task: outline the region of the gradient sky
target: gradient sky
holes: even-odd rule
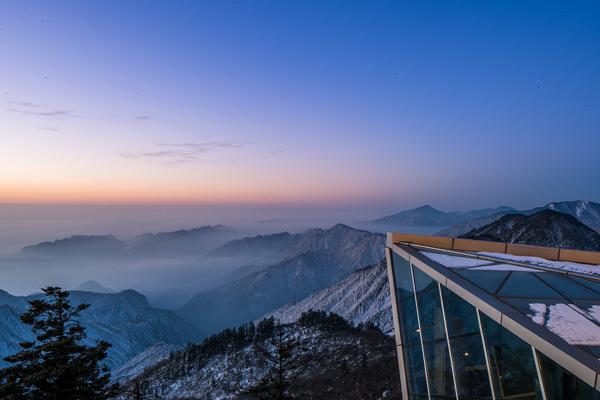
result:
[[[582,199],[600,201],[600,1],[466,1],[444,2],[400,1],[128,1],[0,1],[0,203],[197,203],[327,205],[337,204],[395,209],[429,203],[448,210],[507,204],[524,208],[555,200]]]

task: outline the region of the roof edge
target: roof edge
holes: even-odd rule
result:
[[[480,240],[445,237],[420,235],[404,233],[388,232],[387,237],[388,245],[400,243],[414,244],[433,247],[448,250],[501,253],[519,256],[528,256],[544,258],[548,260],[580,263],[585,264],[600,265],[600,252],[596,252],[577,250],[559,248],[525,245],[509,243],[485,241]]]

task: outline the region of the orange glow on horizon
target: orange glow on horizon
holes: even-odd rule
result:
[[[309,189],[298,187],[275,188],[268,189],[258,186],[249,186],[244,188],[226,187],[212,188],[192,187],[184,187],[173,185],[169,187],[146,185],[128,185],[121,183],[108,188],[90,184],[84,185],[69,185],[47,184],[25,185],[2,185],[3,189],[0,193],[0,204],[113,204],[117,205],[126,204],[183,204],[232,205],[238,204],[251,205],[297,205],[340,204],[372,199],[374,193],[349,193],[347,188],[339,187],[323,187],[317,184]]]

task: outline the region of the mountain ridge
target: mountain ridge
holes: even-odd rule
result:
[[[516,213],[527,215],[531,215],[543,210],[550,209],[572,215],[584,224],[600,233],[600,203],[583,200],[576,200],[574,201],[550,202],[543,206],[520,211],[516,211]],[[512,212],[506,212],[504,211],[487,216],[475,218],[449,227],[436,233],[437,236],[452,237],[458,237],[466,234],[473,230],[489,224]]]
[[[300,300],[344,278],[365,265],[371,265],[382,259],[385,242],[384,236],[338,224],[329,229],[313,229],[305,231],[288,244],[280,261],[250,274],[211,290],[199,293],[178,310],[180,316],[210,333],[256,319],[273,310],[287,303]]]
[[[425,205],[416,208],[402,211],[370,221],[377,224],[416,226],[449,226],[464,222],[474,218],[484,217],[490,215],[500,212],[511,211],[515,211],[512,207],[502,206],[495,208],[490,208],[460,212],[455,211],[451,212],[446,212],[436,209],[430,205]]]
[[[144,233],[131,240],[126,241],[119,239],[112,234],[102,235],[87,235],[81,234],[73,235],[62,238],[29,245],[22,248],[19,254],[24,255],[69,257],[86,255],[101,256],[137,256],[141,254],[150,255],[158,253],[172,254],[189,253],[203,253],[211,250],[234,237],[235,231],[225,225],[208,225],[195,228],[153,233]]]
[[[490,224],[476,229],[461,237],[471,239],[495,241],[513,243],[594,251],[600,251],[600,234],[582,223],[572,215],[555,211],[551,209],[546,209],[530,215],[518,214],[507,214]]]
[[[271,317],[284,323],[292,323],[299,319],[302,314],[312,310],[317,311],[332,312],[342,317],[356,325],[368,323],[374,324],[385,334],[392,335],[394,331],[388,282],[386,261],[383,260],[377,264],[360,269],[341,281],[309,296],[296,303],[289,303],[264,316]]]
[[[144,295],[130,289],[121,292],[106,294],[77,291],[71,291],[70,300],[72,305],[85,303],[92,305],[81,313],[81,322],[87,333],[86,344],[94,344],[96,340],[105,340],[113,345],[108,352],[106,363],[111,369],[118,367],[137,354],[156,343],[161,342],[182,346],[191,341],[198,340],[202,336],[195,328],[171,311],[157,309],[150,306]],[[19,317],[28,307],[28,300],[43,298],[41,294],[26,296],[14,296],[1,290],[0,297],[0,334],[2,338],[0,342],[0,360],[7,356],[20,350],[19,342],[34,339],[30,327],[21,323]],[[0,361],[0,366],[5,363]]]

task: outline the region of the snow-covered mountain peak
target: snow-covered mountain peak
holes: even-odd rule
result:
[[[385,260],[375,265],[358,270],[337,284],[322,290],[296,303],[286,305],[267,315],[286,323],[294,322],[305,312],[312,310],[329,312],[333,312],[343,317],[356,325],[363,323],[372,323],[379,327],[386,334],[393,334],[393,327],[391,306]]]

